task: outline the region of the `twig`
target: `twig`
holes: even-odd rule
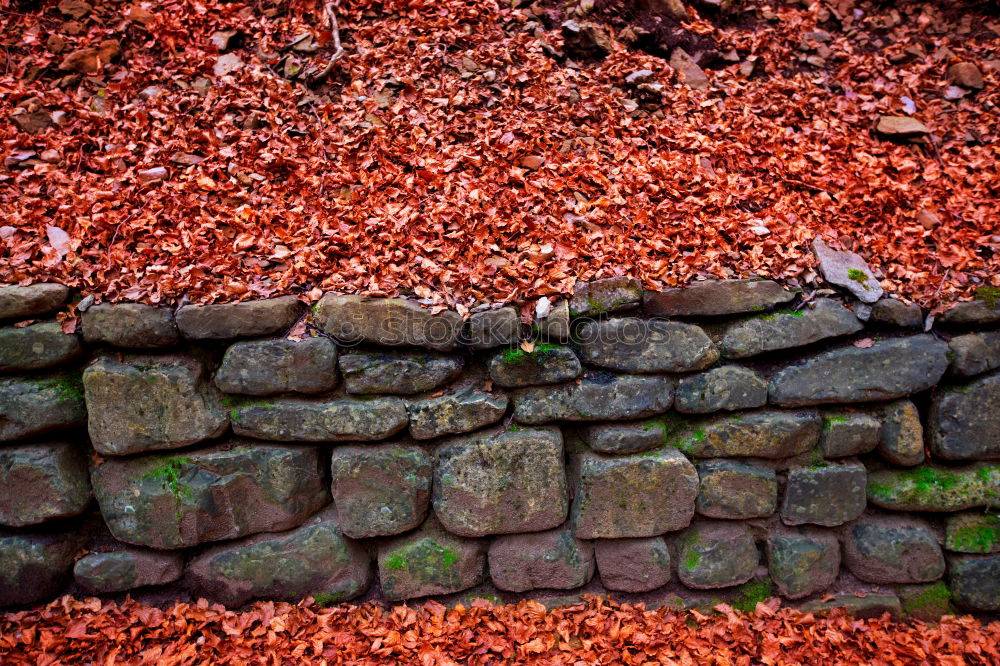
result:
[[[327,78],[332,71],[335,64],[343,56],[345,52],[341,44],[339,32],[339,24],[333,6],[333,2],[326,2],[324,6],[324,12],[327,18],[333,38],[335,50],[324,69],[316,74],[309,77],[309,84],[315,84]]]

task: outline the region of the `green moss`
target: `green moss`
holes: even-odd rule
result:
[[[315,592],[312,596],[316,604],[320,606],[325,607],[335,604],[338,600],[335,595],[325,592]]]
[[[823,430],[828,431],[832,428],[833,424],[842,424],[847,422],[847,418],[843,416],[832,415],[824,418]]]
[[[399,553],[396,553],[389,556],[386,560],[386,564],[387,568],[398,570],[406,568],[406,557]]]
[[[847,275],[850,280],[857,282],[863,287],[867,287],[868,275],[863,271],[855,268],[851,268],[847,270]]]
[[[682,546],[682,552],[684,552],[684,558],[682,564],[686,569],[691,570],[695,569],[700,563],[702,555],[696,548],[701,544],[701,539],[697,532],[690,532],[684,539]]]
[[[953,614],[950,591],[943,581],[938,581],[926,587],[922,592],[903,600],[902,607],[905,615],[925,615],[921,611],[931,610],[935,614]]]
[[[459,556],[453,549],[442,546],[429,539],[424,539],[405,551],[391,554],[386,560],[386,567],[394,570],[412,569],[418,569],[430,579],[435,579],[439,573],[448,571],[458,562]]]
[[[780,315],[799,317],[803,317],[806,311],[800,310],[783,309],[785,310],[780,310],[770,313],[760,315],[754,318],[768,321],[773,320]]]
[[[731,605],[734,609],[746,612],[752,612],[756,609],[757,603],[765,601],[773,596],[772,591],[772,582],[768,579],[761,581],[750,581],[740,586],[737,590],[737,598],[733,601]]]
[[[950,547],[963,552],[986,553],[991,552],[1000,540],[1000,523],[995,521],[993,525],[977,525],[958,528],[949,536]]]
[[[808,469],[815,470],[825,468],[830,466],[823,456],[822,450],[818,448],[810,449],[808,456]]]
[[[36,380],[35,384],[40,390],[47,391],[55,391],[58,397],[58,401],[61,403],[84,400],[84,391],[81,379],[75,376],[64,375],[62,376],[52,377]]]
[[[686,554],[683,565],[686,569],[691,570],[695,569],[700,564],[701,558],[701,554],[695,550],[691,550]]]
[[[1000,288],[990,285],[980,287],[975,290],[975,298],[983,302],[989,309],[995,309],[1000,301]]]
[[[191,488],[180,482],[181,473],[184,466],[192,463],[192,459],[185,457],[176,457],[165,460],[145,475],[144,479],[159,481],[163,486],[169,490],[179,506],[184,499],[190,498]]]
[[[702,441],[705,439],[706,435],[705,431],[702,429],[698,429],[694,431],[692,436],[695,441]]]

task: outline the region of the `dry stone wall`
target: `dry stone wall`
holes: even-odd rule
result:
[[[529,325],[512,306],[472,313],[433,312],[407,300],[328,295],[311,309],[290,297],[240,304],[159,308],[136,304],[94,305],[82,312],[80,334],[67,334],[49,317],[69,296],[61,285],[0,286],[0,606],[30,605],[66,592],[156,599],[207,597],[234,607],[258,599],[338,601],[536,597],[554,603],[588,592],[649,603],[746,604],[773,594],[818,611],[838,603],[860,613],[907,612],[924,618],[949,611],[1000,612],[1000,331],[996,299],[958,305],[926,330],[920,309],[885,298],[872,306],[845,299],[809,298],[765,280],[717,281],[652,293],[626,277],[588,283]]]

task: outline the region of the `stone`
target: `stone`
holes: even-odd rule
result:
[[[925,459],[923,430],[918,409],[911,400],[900,400],[888,404],[884,409],[881,429],[879,434],[878,451],[882,458],[894,465],[909,467],[921,464]]]
[[[748,581],[754,576],[759,563],[760,556],[753,537],[745,523],[714,521],[699,521],[690,526],[680,537],[678,544],[678,577],[685,586],[695,589],[713,589],[739,585]]]
[[[284,296],[277,298],[237,303],[205,305],[185,305],[178,309],[175,316],[177,327],[186,339],[199,339],[220,340],[281,334],[290,328],[303,313],[304,306],[294,296]]]
[[[592,450],[600,453],[611,454],[618,454],[637,453],[661,446],[665,441],[663,424],[655,420],[633,422],[601,424],[586,426],[579,429],[578,433],[582,441]]]
[[[244,63],[240,57],[234,53],[228,53],[218,57],[213,66],[213,73],[215,77],[222,77],[237,71],[243,67]]]
[[[589,452],[580,454],[575,467],[575,493],[569,516],[577,537],[583,539],[610,539],[628,537],[650,537],[687,527],[693,517],[699,484],[696,469],[679,451],[666,447],[659,450],[636,455],[611,457]]]
[[[309,442],[372,441],[385,439],[403,430],[408,423],[405,403],[398,397],[376,397],[372,398],[285,398],[241,402],[230,410],[233,431],[238,435],[273,441]]]
[[[91,344],[105,343],[117,347],[139,349],[175,346],[179,340],[179,335],[172,310],[165,308],[135,303],[93,305],[81,314],[84,341]]]
[[[409,395],[433,390],[457,378],[464,366],[464,359],[460,356],[453,356],[424,352],[351,352],[342,354],[339,359],[339,365],[344,381],[346,392],[354,394],[382,394]]]
[[[780,519],[787,525],[813,524],[827,527],[839,525],[857,518],[864,511],[866,504],[867,470],[859,462],[846,462],[842,464],[821,463],[808,467],[794,467],[789,470]]]
[[[536,308],[536,318],[532,328],[541,342],[566,342],[570,336],[570,323],[569,302],[564,299],[558,299],[551,307],[548,313],[543,316],[539,316]]]
[[[898,618],[902,616],[902,609],[899,597],[895,595],[875,594],[856,595],[852,594],[838,594],[829,599],[813,601],[802,605],[799,610],[805,613],[812,613],[818,615],[828,615],[833,609],[841,608],[850,616],[861,619],[878,618],[888,613],[892,618]]]
[[[853,294],[864,303],[875,303],[883,296],[883,290],[877,279],[876,280],[866,262],[856,253],[846,250],[836,250],[829,247],[821,238],[816,238],[812,244],[812,250],[817,260],[819,269],[825,279],[832,284],[845,288]],[[913,119],[904,118],[907,122]]]
[[[78,373],[62,373],[35,377],[20,377],[0,378],[0,442],[13,441],[86,424],[87,413],[84,401],[84,391]]]
[[[58,7],[61,13],[75,19],[80,19],[91,11],[92,6],[82,0],[60,0]]]
[[[1000,460],[1000,372],[995,372],[962,385],[940,387],[933,393],[928,419],[928,437],[930,450],[935,455],[948,460]]]
[[[979,507],[1000,507],[1000,463],[979,463],[960,467],[942,467],[923,465],[905,470],[881,470],[870,472],[868,486],[868,501],[877,506],[887,509],[901,511],[950,512]]]
[[[869,348],[848,347],[820,353],[802,362],[782,369],[772,378],[769,387],[769,399],[772,404],[783,406],[798,406],[840,402],[849,403],[896,399],[923,391],[937,384],[948,366],[947,345],[930,335],[919,335],[876,342]]]
[[[818,299],[812,308],[760,315],[734,323],[725,330],[721,344],[722,355],[727,358],[743,358],[771,351],[804,346],[828,338],[853,334],[861,330],[863,325],[852,311],[833,299]]]
[[[767,535],[766,548],[769,576],[782,596],[789,599],[800,599],[822,591],[831,586],[838,576],[841,558],[838,539],[833,532],[812,528],[774,530]]]
[[[450,351],[456,347],[463,327],[462,317],[454,311],[446,310],[436,314],[414,302],[404,299],[376,298],[347,295],[326,294],[315,307],[315,320],[325,333],[345,342],[364,342],[392,346],[410,346],[423,347],[439,351]]]
[[[947,77],[949,81],[964,88],[978,90],[984,88],[984,79],[982,73],[974,63],[965,61],[952,64],[947,71]]]
[[[254,600],[298,602],[308,595],[332,604],[347,601],[363,593],[368,587],[371,577],[370,566],[371,558],[362,546],[342,534],[335,509],[328,508],[299,526],[285,532],[260,534],[211,547],[194,557],[187,566],[186,573],[191,587],[196,593],[235,608]]]
[[[516,343],[520,337],[521,322],[517,310],[512,307],[505,307],[494,310],[489,310],[472,314],[466,323],[463,338],[465,342],[470,348],[478,350],[510,345]]]
[[[25,319],[48,313],[62,306],[69,294],[69,289],[61,284],[49,283],[41,283],[28,286],[10,285],[0,285],[0,320],[9,319]]]
[[[875,125],[875,131],[879,134],[886,138],[893,139],[904,139],[921,137],[930,133],[930,130],[921,122],[915,118],[904,116],[887,116],[883,115],[878,118]]]
[[[42,108],[31,110],[22,107],[15,109],[10,116],[10,120],[17,125],[20,130],[28,134],[37,134],[42,132],[52,124],[52,118],[51,114]]]
[[[286,393],[312,394],[325,392],[335,388],[337,384],[337,348],[332,341],[324,337],[313,337],[297,341],[286,339],[237,342],[227,349],[215,378],[215,385],[224,393],[264,396]]]
[[[7,327],[0,328],[0,372],[15,372],[44,369],[70,361],[80,354],[81,348],[77,335],[63,333],[61,325],[55,322],[36,324],[21,328]]]
[[[945,560],[934,534],[926,523],[916,518],[895,516],[866,516],[854,523],[844,534],[844,561],[846,566],[855,577],[866,582],[882,584],[907,584],[929,582],[939,579],[945,573]]]
[[[451,434],[457,434],[474,431],[503,419],[509,400],[505,394],[491,393],[468,387],[459,391],[432,398],[411,402],[408,407],[411,436],[416,439],[431,439]]]
[[[741,366],[729,365],[710,369],[704,372],[683,377],[678,382],[675,400],[675,409],[681,413],[701,414],[719,411],[733,411],[751,409],[764,406],[767,401],[767,382],[755,371]]]
[[[693,282],[684,287],[665,289],[657,292],[647,291],[644,297],[644,310],[647,315],[664,317],[685,316],[706,316],[727,315],[761,311],[792,300],[796,294],[783,288],[772,280],[743,279],[739,280],[709,280]]]
[[[908,328],[918,328],[923,325],[924,320],[921,308],[915,304],[905,304],[901,301],[893,298],[884,297],[874,304],[871,314],[871,320],[889,325]]]
[[[565,521],[568,507],[568,494],[561,433],[556,427],[515,429],[506,431],[497,429],[446,440],[437,447],[432,500],[435,514],[445,529],[456,535],[474,537],[487,535],[540,531],[556,527]]]
[[[561,24],[561,31],[565,41],[565,49],[568,56],[579,59],[602,59],[613,51],[613,43],[605,28],[595,23],[579,23],[573,20],[568,20]]]
[[[881,431],[883,426],[881,421],[870,413],[842,411],[823,411],[823,428],[819,443],[824,458],[842,458],[870,452],[878,445]]]
[[[314,447],[269,445],[245,440],[234,439],[218,445],[173,455],[156,454],[107,460],[91,471],[91,481],[104,519],[115,538],[126,543],[160,549],[184,548],[207,542],[243,537],[257,532],[286,530],[297,525],[330,501],[318,449]]]
[[[823,420],[815,410],[786,411],[776,410],[762,410],[704,418],[693,421],[666,422],[667,442],[690,456],[698,458],[731,457],[752,457],[774,459],[785,458],[803,453],[815,447],[819,439]]]
[[[1000,299],[991,291],[983,298],[974,301],[957,303],[936,318],[936,322],[940,324],[953,325],[973,325],[990,324],[1000,322]]]
[[[569,303],[569,312],[571,316],[576,317],[584,316],[593,317],[608,313],[634,309],[640,305],[643,297],[642,283],[638,279],[621,276],[595,280],[594,281],[577,283],[574,289],[573,295]]]
[[[679,22],[687,19],[686,9],[682,0],[641,0],[640,6],[656,14],[669,17]]]
[[[696,467],[700,481],[700,488],[696,503],[697,514],[713,518],[730,519],[746,519],[767,517],[774,513],[777,505],[778,487],[776,476],[773,470],[766,468],[730,460],[709,460],[696,463]]]
[[[1000,517],[997,513],[967,512],[947,516],[945,522],[945,548],[951,552],[985,554],[1000,552]]]
[[[74,579],[83,589],[92,594],[111,594],[143,587],[163,585],[171,583],[179,579],[183,572],[184,559],[182,553],[162,552],[132,548],[106,552],[91,552],[78,559],[73,568]]]
[[[523,592],[540,588],[553,589],[573,589],[585,585],[593,576],[595,568],[594,546],[589,542],[575,538],[568,527],[563,526],[556,529],[540,532],[500,536],[493,540],[488,551],[489,572],[494,585],[502,591]]]
[[[445,531],[430,517],[418,530],[379,544],[377,557],[379,578],[386,599],[392,601],[439,594],[448,594],[461,591],[478,585],[484,581],[487,546],[487,540],[458,537]]]
[[[489,365],[489,374],[492,381],[500,387],[513,388],[537,385],[555,384],[577,378],[582,372],[582,366],[576,354],[568,347],[545,343],[535,344],[531,352],[527,352],[520,348],[513,348],[500,351],[491,358]]]
[[[901,600],[903,613],[907,619],[917,619],[927,622],[939,622],[944,615],[958,615],[951,602],[951,593],[942,579],[933,583],[896,586],[895,590]]]
[[[84,371],[83,380],[88,408],[88,429],[94,447],[101,455],[125,455],[148,451],[179,448],[221,436],[229,426],[229,418],[221,405],[219,392],[206,380],[204,367],[198,359],[185,356],[156,356],[138,355],[123,357],[109,355],[99,358]]]
[[[22,532],[16,533],[0,531],[0,606],[32,604],[54,598],[70,581],[74,555],[83,543],[78,533]]]
[[[1000,367],[1000,331],[986,331],[954,337],[949,343],[949,348],[952,359],[951,372],[960,377],[971,377]]]
[[[423,523],[428,511],[432,484],[433,458],[421,447],[400,443],[377,445],[344,446],[333,449],[331,464],[331,489],[333,500],[339,514],[341,530],[347,537],[360,538],[394,535],[416,528]]]
[[[627,420],[647,417],[667,411],[673,402],[674,383],[671,378],[664,376],[617,375],[604,372],[592,372],[584,375],[580,381],[568,384],[517,389],[513,394],[515,420],[527,424],[538,424],[556,420],[577,421]]]
[[[669,62],[670,66],[678,73],[680,81],[684,83],[692,89],[704,91],[709,89],[710,85],[710,80],[702,69],[687,52],[680,48],[675,48],[671,54]]]
[[[601,321],[587,322],[579,330],[581,357],[589,364],[613,370],[638,373],[685,372],[704,369],[715,363],[719,357],[718,350],[702,329],[694,325],[668,321],[634,318],[619,318]]]
[[[954,603],[960,607],[972,611],[991,612],[1000,611],[1000,555],[984,556],[966,556],[949,557],[948,568],[949,585]]]
[[[646,592],[663,586],[670,582],[672,575],[670,554],[663,537],[646,537],[648,538],[602,539],[594,542],[596,562],[602,584],[606,589],[625,592]]]
[[[46,444],[30,444],[4,447],[0,448],[0,487],[3,491],[0,495],[0,525],[20,527],[41,523],[48,520],[76,516],[83,512],[90,502],[90,490],[86,456],[79,446],[66,442]]]

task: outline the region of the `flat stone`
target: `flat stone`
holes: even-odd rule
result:
[[[944,615],[958,615],[951,602],[951,593],[943,580],[928,584],[899,585],[894,588],[900,598],[906,619],[917,619],[927,622],[939,622]]]
[[[696,511],[701,515],[713,518],[734,519],[745,519],[767,517],[774,513],[777,505],[778,487],[776,476],[773,470],[757,466],[729,460],[709,460],[696,463],[696,467],[700,480],[700,488],[696,503]]]
[[[335,509],[328,508],[300,526],[284,532],[259,534],[243,539],[211,547],[193,558],[186,568],[187,577],[195,593],[220,602],[231,608],[239,607],[255,599],[296,602],[308,596],[324,599],[324,603],[341,603],[362,594],[368,587],[371,577],[370,566],[371,558],[362,546],[342,534]]]
[[[323,399],[287,398],[259,401],[241,404],[231,409],[232,430],[239,435],[274,441],[309,442],[370,441],[385,439],[404,429],[408,422],[405,403],[397,397],[379,397],[375,398],[345,398]]]
[[[472,314],[465,325],[463,340],[470,348],[480,350],[509,345],[516,343],[520,336],[521,323],[517,310],[512,307],[504,307],[494,310],[489,310]]]
[[[918,409],[911,400],[900,400],[888,404],[884,410],[878,445],[878,451],[882,458],[894,465],[909,467],[921,464],[925,460],[923,430]]]
[[[833,532],[812,528],[774,530],[767,535],[766,548],[769,576],[782,596],[789,599],[800,599],[822,591],[831,586],[838,576],[841,558],[839,541]]]
[[[503,419],[509,400],[505,394],[490,393],[470,387],[462,390],[429,399],[411,402],[408,407],[411,436],[417,439],[430,439],[446,435],[474,431]]]
[[[74,578],[81,587],[92,594],[111,594],[149,586],[164,585],[178,580],[183,572],[184,559],[182,553],[162,552],[132,548],[126,548],[121,550],[106,552],[91,552],[78,559],[73,568]]]
[[[928,334],[877,342],[869,348],[846,347],[818,354],[800,363],[782,369],[772,378],[769,387],[769,399],[772,404],[783,406],[797,406],[830,403],[849,403],[895,399],[921,392],[937,384],[948,366],[947,345]]]
[[[818,263],[818,267],[824,278],[831,284],[845,288],[864,303],[875,303],[883,296],[883,289],[867,264],[858,254],[850,251],[830,248],[822,239],[816,238],[812,244],[812,249]],[[909,132],[900,131],[893,133],[899,135],[908,134]],[[920,123],[912,119],[904,118],[902,120]]]
[[[694,513],[699,484],[696,469],[679,451],[666,447],[656,451],[636,455],[611,457],[589,452],[580,454],[575,466],[575,491],[570,516],[577,537],[584,539],[602,538],[649,537],[681,529],[689,525]]]
[[[377,557],[379,578],[385,598],[392,601],[425,596],[458,592],[479,585],[485,578],[485,567],[488,542],[482,539],[470,539],[452,535],[445,531],[431,517],[416,531],[379,544]]]
[[[203,364],[193,357],[139,355],[123,357],[109,355],[99,358],[84,371],[83,380],[88,408],[88,429],[94,448],[103,455],[125,455],[147,451],[179,448],[221,436],[229,426],[229,419],[220,402],[221,396],[207,378]]]
[[[690,456],[698,458],[731,457],[752,457],[774,459],[784,458],[804,453],[817,445],[820,436],[822,423],[819,413],[813,410],[786,411],[778,410],[763,410],[705,418],[691,421],[667,422],[667,442]]]
[[[670,377],[662,376],[616,375],[604,372],[593,372],[585,374],[579,382],[550,386],[517,389],[513,395],[515,421],[528,424],[538,424],[556,420],[577,421],[627,420],[647,417],[667,411],[673,402],[674,382]]]
[[[573,589],[585,585],[593,576],[595,568],[594,546],[589,542],[575,538],[568,527],[563,526],[549,531],[501,536],[493,540],[488,551],[489,572],[494,585],[499,589],[514,592],[524,592],[540,588],[553,589]]]
[[[878,470],[870,473],[867,492],[869,502],[881,508],[902,511],[950,512],[979,507],[1000,507],[1000,463],[980,463],[959,467],[947,468],[925,465],[905,470]]]
[[[895,326],[909,328],[917,328],[923,325],[924,319],[920,306],[914,304],[906,304],[895,298],[883,297],[873,305],[870,319],[873,321]]]
[[[103,343],[118,347],[129,348],[153,348],[174,346],[179,340],[179,334],[172,311],[167,308],[135,303],[93,305],[84,312],[81,318],[84,340],[91,344]]]
[[[701,328],[690,324],[658,320],[633,318],[619,318],[586,323],[579,329],[580,349],[583,360],[589,364],[614,370],[639,373],[672,372],[684,372],[703,369],[715,363],[719,357],[718,350]]]
[[[864,511],[866,504],[866,492],[867,472],[864,466],[856,462],[848,462],[841,464],[821,463],[817,466],[805,467],[794,467],[789,470],[780,519],[787,525],[813,524],[823,526],[836,526],[855,519]]]
[[[461,372],[464,366],[464,359],[460,356],[453,356],[424,352],[352,352],[342,354],[339,359],[339,365],[344,381],[346,392],[354,394],[380,394],[409,395],[433,390],[455,379]]]
[[[0,378],[0,442],[13,441],[85,424],[87,418],[83,387],[78,373],[62,373],[37,377],[20,377]]]
[[[748,582],[754,575],[759,563],[760,556],[753,537],[746,524],[720,521],[699,521],[690,526],[681,536],[678,543],[678,576],[685,586],[695,589],[713,589],[733,586]]]
[[[745,279],[741,280],[709,280],[693,282],[684,287],[665,289],[657,292],[647,291],[644,296],[644,310],[647,315],[664,317],[685,316],[706,316],[727,315],[761,311],[792,300],[795,294],[782,288],[779,284],[770,280]]]
[[[215,378],[216,386],[225,393],[265,396],[281,393],[315,394],[331,390],[337,385],[338,378],[336,370],[337,348],[332,341],[324,337],[314,337],[296,341],[284,339],[237,342],[228,348]]]
[[[17,533],[0,531],[0,607],[48,601],[55,597],[70,582],[74,555],[83,543],[78,533],[21,532]]]
[[[921,122],[915,118],[904,116],[883,116],[878,117],[875,126],[875,131],[885,137],[895,139],[920,137],[929,134],[930,130]]]
[[[678,412],[699,414],[720,411],[733,411],[757,408],[765,405],[767,401],[767,382],[756,372],[748,368],[733,365],[714,368],[701,373],[683,377],[679,380],[675,400],[675,408]]]
[[[539,385],[554,384],[574,379],[582,374],[582,366],[577,356],[570,348],[552,344],[543,343],[535,345],[531,353],[519,348],[503,350],[492,357],[489,364],[489,376],[495,384],[502,387],[513,388]]]
[[[564,299],[559,299],[552,306],[548,314],[535,320],[533,330],[541,342],[566,342],[570,336],[570,323],[569,302]]]
[[[568,507],[568,494],[561,432],[556,428],[527,428],[504,431],[497,429],[444,441],[437,447],[432,500],[435,513],[445,529],[460,536],[477,536],[540,531],[556,527],[565,521]]]
[[[985,554],[1000,552],[1000,515],[995,513],[967,512],[947,516],[945,523],[945,548],[951,552]]]
[[[962,608],[974,611],[1000,611],[1000,556],[966,556],[950,556],[948,563],[948,578],[953,601]]]
[[[69,289],[63,285],[52,283],[41,283],[27,286],[9,285],[0,285],[0,320],[9,319],[26,319],[50,312],[60,307],[66,300],[69,294]]]
[[[63,333],[60,324],[53,322],[36,324],[21,328],[8,327],[0,328],[0,372],[14,372],[44,369],[67,362],[79,355],[81,347],[77,336]]]
[[[1000,322],[1000,300],[991,294],[991,297],[986,300],[979,300],[957,303],[937,317],[936,322],[941,324],[956,325],[975,325],[988,324]]]
[[[803,612],[821,615],[829,614],[834,608],[842,608],[848,615],[861,619],[878,618],[888,613],[893,618],[898,618],[902,616],[902,609],[899,597],[895,595],[871,594],[860,596],[853,594],[837,594],[831,599],[814,601],[803,604],[799,609]]]
[[[176,314],[176,324],[183,336],[189,339],[229,339],[280,334],[289,329],[304,312],[304,305],[292,296],[284,296],[277,298],[237,303],[206,305],[187,305],[179,308]]]
[[[432,484],[433,458],[419,446],[390,443],[381,445],[347,446],[334,448],[331,462],[332,496],[340,517],[341,531],[350,538],[365,538],[398,534],[417,527],[424,521],[428,510]]]
[[[81,448],[73,444],[63,443],[18,445],[0,448],[0,487],[3,491],[0,495],[0,525],[19,527],[36,524],[49,520],[80,515],[90,502],[90,489],[86,456]]]
[[[569,312],[571,316],[576,317],[584,316],[593,317],[608,313],[634,309],[640,305],[643,297],[643,291],[641,282],[635,278],[623,277],[613,277],[586,282],[577,283],[569,304]]]
[[[841,458],[870,452],[877,446],[882,428],[882,422],[870,413],[841,411],[823,411],[823,428],[820,438],[820,448],[825,458]]]
[[[423,347],[439,351],[450,351],[456,347],[463,325],[462,317],[454,311],[446,310],[436,314],[414,302],[404,299],[376,298],[348,295],[327,294],[317,303],[315,320],[325,333],[345,342],[364,342],[392,346],[410,346]]]
[[[664,428],[662,422],[652,419],[647,421],[601,424],[586,426],[577,430],[581,439],[591,450],[601,453],[616,454],[637,453],[661,446],[665,441]]]
[[[613,539],[601,539],[594,542],[596,562],[602,584],[606,589],[627,592],[646,592],[667,584],[672,578],[671,561],[668,548],[662,537],[649,537],[645,538]]]
[[[947,71],[947,77],[949,81],[964,88],[976,90],[984,88],[984,79],[982,73],[974,63],[965,61],[952,64]]]
[[[704,71],[697,64],[690,55],[680,48],[675,48],[672,52],[669,63],[671,67],[678,72],[680,80],[692,89],[704,91],[709,89],[710,85],[710,81]]]
[[[818,299],[811,308],[760,315],[734,323],[725,330],[721,344],[722,356],[729,358],[743,358],[771,351],[804,346],[828,338],[853,334],[861,330],[863,326],[853,312],[838,302],[831,299]]]
[[[958,336],[949,341],[949,347],[952,359],[951,372],[959,377],[971,377],[1000,367],[1000,331],[990,331]]]
[[[945,560],[934,534],[926,523],[914,517],[889,516],[866,516],[854,523],[844,534],[844,562],[852,574],[862,581],[881,584],[904,584],[928,582],[939,579],[945,573]]]
[[[207,542],[236,538],[259,532],[285,530],[297,525],[330,501],[317,448],[304,446],[279,446],[234,439],[223,444],[175,455],[156,454],[120,459],[108,459],[91,471],[91,481],[104,519],[113,535],[123,542],[160,549],[184,548]]]
[[[933,394],[928,419],[928,436],[930,449],[934,455],[950,460],[1000,460],[1000,371],[958,386],[939,387]]]

